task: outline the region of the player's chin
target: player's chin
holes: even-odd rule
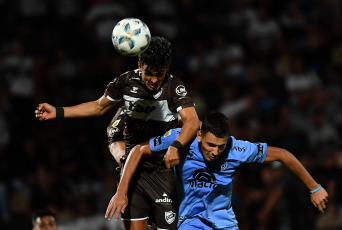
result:
[[[154,91],[158,91],[158,90],[160,87],[159,86],[151,85],[148,84],[147,86],[149,90]]]
[[[215,161],[216,158],[214,157],[209,157],[209,156],[205,159],[209,162],[211,162]]]

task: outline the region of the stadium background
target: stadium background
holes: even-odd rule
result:
[[[125,17],[138,17],[147,23],[153,36],[160,35],[167,38],[174,44],[175,53],[171,72],[183,80],[196,103],[199,116],[210,110],[218,110],[230,117],[234,135],[239,138],[286,148],[297,156],[318,182],[326,188],[330,196],[327,211],[323,216],[310,204],[308,191],[292,174],[277,164],[244,167],[238,175],[233,201],[241,230],[267,230],[342,229],[342,112],[341,108],[342,92],[342,41],[341,0],[285,0],[281,1],[259,0],[206,1],[202,0],[149,0],[129,1],[89,0],[85,1],[71,0],[0,0],[1,45],[0,57],[0,229],[31,229],[30,217],[33,211],[46,206],[55,211],[62,229],[88,229],[97,230],[121,229],[115,223],[106,221],[104,215],[107,204],[114,192],[116,182],[113,170],[113,159],[107,148],[106,127],[114,114],[114,110],[102,117],[86,119],[56,120],[39,123],[34,116],[34,111],[39,102],[48,102],[57,106],[73,105],[98,98],[103,94],[105,87],[116,75],[137,67],[137,59],[119,55],[111,45],[111,33],[116,22]]]

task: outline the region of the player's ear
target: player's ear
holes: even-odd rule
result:
[[[202,136],[201,131],[197,131],[197,141],[200,142],[202,141]]]
[[[142,69],[140,61],[138,61],[138,67],[140,72],[142,72]]]

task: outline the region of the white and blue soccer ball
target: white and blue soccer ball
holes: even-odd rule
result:
[[[115,26],[112,33],[112,41],[115,48],[118,52],[124,55],[129,56],[136,56],[140,54],[146,50],[151,40],[151,36],[150,31],[148,27],[144,22],[137,18],[125,18],[118,22]]]

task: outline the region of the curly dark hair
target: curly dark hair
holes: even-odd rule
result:
[[[150,43],[148,47],[143,53],[138,56],[139,61],[141,65],[147,65],[149,69],[156,71],[164,70],[166,68],[170,65],[173,52],[171,43],[166,39],[162,37],[152,37]]]

